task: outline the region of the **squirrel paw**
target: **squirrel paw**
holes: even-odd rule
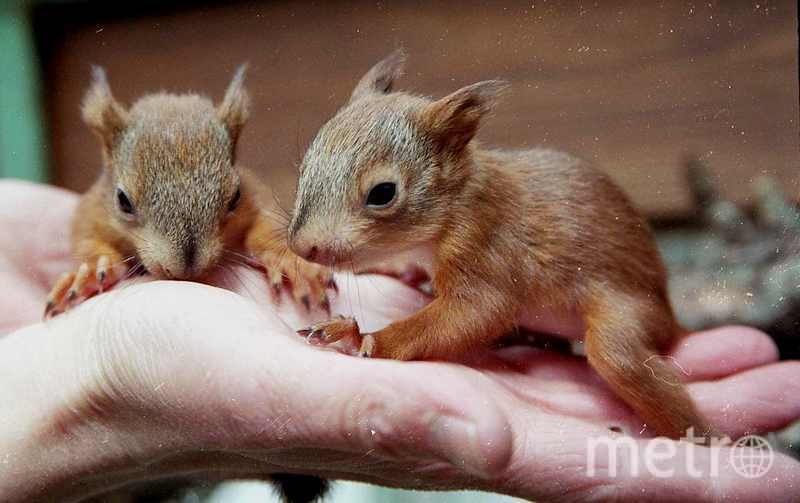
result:
[[[358,356],[367,358],[372,357],[375,350],[376,345],[376,341],[375,337],[371,334],[364,334],[361,339],[361,343],[358,352]]]
[[[372,334],[361,334],[357,321],[352,317],[337,316],[333,319],[317,323],[297,331],[298,335],[304,336],[309,343],[319,345],[328,345],[343,341],[349,342],[349,347],[343,348],[343,352],[364,357],[372,356],[375,346],[375,340]]]
[[[261,257],[261,262],[265,269],[271,292],[275,303],[280,303],[281,293],[287,287],[295,302],[304,306],[308,312],[313,308],[318,308],[330,314],[330,301],[328,295],[328,289],[338,291],[330,269],[320,265],[308,262],[296,256],[277,256],[271,253],[267,253]]]
[[[358,324],[354,318],[339,315],[332,319],[314,324],[306,328],[297,331],[298,335],[305,337],[309,342],[321,345],[331,344],[337,342],[346,337],[360,337],[360,332]]]
[[[89,298],[110,288],[121,279],[124,267],[121,263],[114,265],[110,256],[104,254],[95,261],[84,262],[74,271],[63,273],[56,282],[48,295],[44,313],[45,319],[63,312],[81,301]]]

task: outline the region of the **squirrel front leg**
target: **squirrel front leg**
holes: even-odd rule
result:
[[[101,293],[114,285],[123,277],[125,271],[129,269],[128,261],[113,245],[101,240],[88,238],[79,240],[75,248],[77,256],[80,262],[75,270],[63,273],[58,279],[48,295],[44,313],[45,318],[64,311],[77,301],[88,298],[96,294]]]
[[[265,269],[274,301],[278,302],[284,286],[288,286],[294,300],[309,309],[313,306],[329,312],[330,306],[327,290],[336,288],[331,270],[323,266],[309,262],[294,254],[289,248],[283,231],[276,227],[268,216],[261,212],[255,218],[245,237],[244,244],[247,252],[254,256]]]
[[[487,344],[513,329],[516,308],[514,302],[487,302],[484,291],[482,296],[476,296],[473,302],[465,301],[469,296],[451,294],[439,296],[421,310],[407,318],[393,323],[374,333],[361,334],[355,319],[342,317],[313,325],[297,332],[314,340],[329,344],[348,337],[360,338],[359,356],[376,357],[403,360],[444,358],[465,353],[469,348]],[[498,306],[493,309],[486,306]]]
[[[369,356],[405,360],[441,358],[463,354],[470,348],[485,345],[511,330],[514,324],[514,312],[501,312],[501,310],[484,309],[485,304],[478,299],[473,304],[454,296],[440,296],[414,315],[389,325],[383,329],[367,336],[372,338],[372,346]]]

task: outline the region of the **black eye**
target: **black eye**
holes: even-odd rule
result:
[[[116,193],[119,210],[128,215],[134,215],[135,211],[133,205],[123,190],[118,187]]]
[[[396,191],[396,184],[391,182],[384,182],[376,185],[371,189],[368,195],[366,205],[373,207],[386,207],[395,199]]]
[[[237,188],[237,189],[233,197],[229,203],[228,207],[228,211],[231,212],[235,210],[238,206],[240,202],[241,198],[241,193],[240,188]]]

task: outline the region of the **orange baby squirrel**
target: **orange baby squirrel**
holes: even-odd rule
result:
[[[523,313],[545,310],[564,314],[577,311],[584,319],[587,360],[617,394],[658,434],[678,438],[691,426],[699,433],[711,432],[670,365],[658,356],[685,333],[676,320],[667,296],[666,273],[646,223],[619,188],[603,174],[582,161],[564,153],[542,149],[504,151],[481,148],[472,138],[506,84],[499,81],[478,82],[436,101],[402,92],[392,92],[393,82],[401,73],[405,55],[399,50],[373,67],[358,83],[347,105],[323,126],[304,156],[289,237],[290,248],[303,258],[327,265],[354,263],[361,269],[397,253],[419,250],[430,255],[430,271],[435,297],[423,310],[371,334],[360,334],[356,320],[341,317],[298,331],[325,344],[351,335],[360,340],[360,355],[404,360],[448,357],[494,341],[513,330]]]
[[[209,99],[195,94],[180,95],[161,93],[144,96],[127,109],[113,97],[104,70],[94,67],[93,80],[83,102],[83,119],[100,140],[104,167],[97,181],[80,200],[72,225],[73,251],[80,264],[76,271],[65,273],[56,283],[47,299],[45,316],[62,312],[74,303],[110,287],[126,274],[144,270],[158,278],[199,279],[225,262],[241,262],[251,256],[266,269],[273,294],[278,299],[285,282],[290,286],[294,299],[309,308],[313,305],[328,310],[327,288],[333,286],[329,269],[301,259],[289,251],[281,228],[276,224],[267,189],[251,172],[235,164],[236,143],[249,114],[249,96],[243,85],[245,69],[242,65],[234,76],[221,103],[215,107]]]

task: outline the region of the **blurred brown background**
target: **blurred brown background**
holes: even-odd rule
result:
[[[795,198],[799,173],[797,6],[790,1],[648,2],[607,1],[594,3],[529,1],[377,2],[181,2],[111,6],[111,2],[54,3],[37,6],[33,24],[45,68],[47,111],[55,183],[77,190],[85,190],[99,170],[99,149],[80,119],[78,108],[88,81],[90,63],[106,66],[116,96],[129,103],[144,93],[157,90],[198,91],[219,100],[236,65],[250,62],[248,81],[254,100],[252,119],[240,143],[240,160],[271,180],[290,199],[296,166],[315,131],[346,100],[353,85],[371,65],[399,45],[409,52],[407,75],[398,87],[437,97],[474,81],[498,77],[511,81],[514,88],[479,135],[486,143],[506,147],[548,145],[572,151],[593,160],[610,173],[650,216],[676,216],[687,210],[689,201],[681,163],[687,153],[702,156],[720,179],[724,194],[746,203],[752,179],[765,172],[777,175]]]

